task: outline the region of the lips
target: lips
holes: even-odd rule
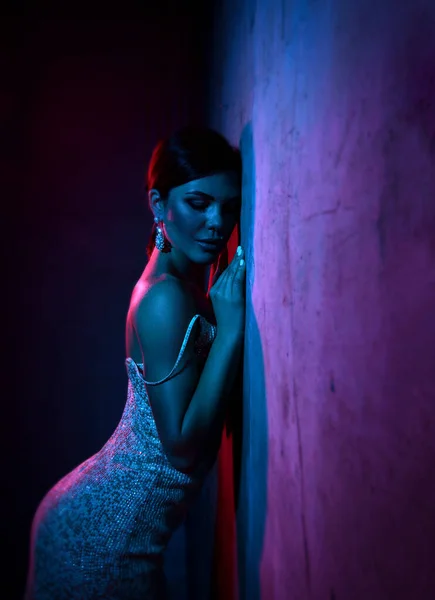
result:
[[[219,240],[213,241],[205,241],[197,240],[197,243],[204,248],[208,250],[215,250],[221,247],[222,243],[222,241],[217,241]]]

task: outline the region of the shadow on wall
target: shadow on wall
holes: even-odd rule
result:
[[[266,514],[268,450],[268,427],[265,388],[264,365],[260,333],[256,324],[254,309],[252,303],[252,293],[255,276],[254,254],[253,250],[255,233],[255,186],[256,178],[252,126],[250,121],[243,129],[239,145],[243,158],[243,177],[242,186],[243,202],[241,218],[241,244],[244,248],[247,266],[246,291],[246,330],[243,385],[243,408],[242,427],[236,430],[234,440],[235,476],[239,475],[236,481],[235,492],[237,528],[237,550],[239,599],[260,600],[260,572]]]

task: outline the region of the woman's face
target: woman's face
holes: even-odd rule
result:
[[[174,249],[178,252],[183,253],[188,260],[204,265],[213,263],[217,258],[227,243],[235,226],[240,219],[241,201],[241,192],[239,179],[236,173],[230,172],[225,172],[194,180],[172,189],[169,194],[166,204],[163,209],[164,233]],[[218,245],[208,246],[201,245],[200,240],[210,239],[219,240]]]

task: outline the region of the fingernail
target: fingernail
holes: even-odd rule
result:
[[[242,253],[242,249],[241,246],[238,246],[237,250],[237,254],[239,257]]]

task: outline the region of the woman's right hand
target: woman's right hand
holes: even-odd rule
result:
[[[244,337],[245,319],[245,278],[246,268],[243,249],[239,246],[240,250],[240,255],[236,252],[231,262],[223,272],[220,272],[218,268],[213,280],[213,284],[209,292],[209,296],[212,302],[217,325],[217,333],[222,332],[226,335],[231,335],[237,337]],[[240,263],[243,258],[243,264]]]

